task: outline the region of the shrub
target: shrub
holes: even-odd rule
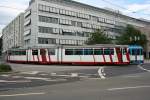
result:
[[[4,64],[0,64],[0,72],[8,72],[12,71],[12,69],[10,65]]]

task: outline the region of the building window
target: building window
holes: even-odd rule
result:
[[[82,27],[82,22],[77,22],[77,27]]]
[[[53,33],[53,28],[49,27],[45,27],[39,26],[39,32],[42,33]]]
[[[77,21],[76,23],[76,21],[71,21],[71,25],[74,26],[76,26]]]
[[[91,24],[87,23],[82,23],[82,27],[85,28],[92,28]]]
[[[24,18],[25,17],[26,18],[31,15],[31,10],[28,10],[25,14]]]
[[[39,26],[39,32],[42,33],[46,33],[55,34],[59,34],[60,33],[60,29],[58,28],[46,27]]]
[[[31,25],[31,19],[27,20],[24,24],[24,26],[28,26]]]
[[[41,44],[56,44],[56,39],[52,38],[38,38],[38,43]]]
[[[98,22],[103,22],[104,23],[105,22],[105,18],[99,17],[98,20]]]
[[[72,21],[71,20],[61,19],[60,20],[60,24],[65,25],[72,25]]]
[[[59,9],[54,7],[47,6],[39,4],[39,8],[38,6],[39,10],[40,11],[51,13],[59,13]]]
[[[62,31],[62,35],[76,35],[74,31],[66,29],[63,29]]]
[[[39,16],[39,20],[40,22],[53,23],[58,24],[58,18],[49,17],[43,16]]]
[[[30,43],[30,39],[26,40],[25,41],[25,45],[31,44]]]
[[[84,37],[84,33],[82,32],[77,32],[77,36],[79,36]]]
[[[31,34],[31,29],[28,30],[24,32],[24,36],[27,36]]]
[[[91,16],[91,20],[94,21],[98,22],[98,17],[95,16]]]

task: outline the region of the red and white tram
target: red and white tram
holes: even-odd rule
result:
[[[110,64],[130,64],[130,57],[128,50],[128,46],[124,45],[108,45],[104,44],[106,45],[98,45],[80,46],[58,46],[47,48],[40,48],[24,49],[10,50],[8,51],[7,60],[8,62],[21,63],[30,63],[49,64],[70,64],[87,65],[91,65]]]

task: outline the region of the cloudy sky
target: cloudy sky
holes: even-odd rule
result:
[[[142,18],[150,20],[150,0],[74,0],[76,1],[89,4],[90,5],[91,5],[103,8],[105,7],[109,8],[113,8],[113,9],[121,11],[122,13],[136,18]],[[0,0],[0,34],[1,32],[3,27],[4,27],[16,17],[19,13],[24,11],[28,6],[28,2],[31,0]]]

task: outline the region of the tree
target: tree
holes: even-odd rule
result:
[[[117,44],[126,45],[140,45],[144,47],[146,46],[147,40],[146,35],[142,33],[142,32],[131,25],[127,25],[126,28],[123,29],[123,33],[121,33],[121,36],[117,37]]]
[[[0,56],[2,53],[2,37],[0,37]]]
[[[108,38],[108,35],[106,35],[104,30],[99,30],[101,29],[97,30],[93,33],[91,33],[91,37],[87,40],[87,44],[89,45],[98,44],[108,44],[112,43],[110,38]]]

